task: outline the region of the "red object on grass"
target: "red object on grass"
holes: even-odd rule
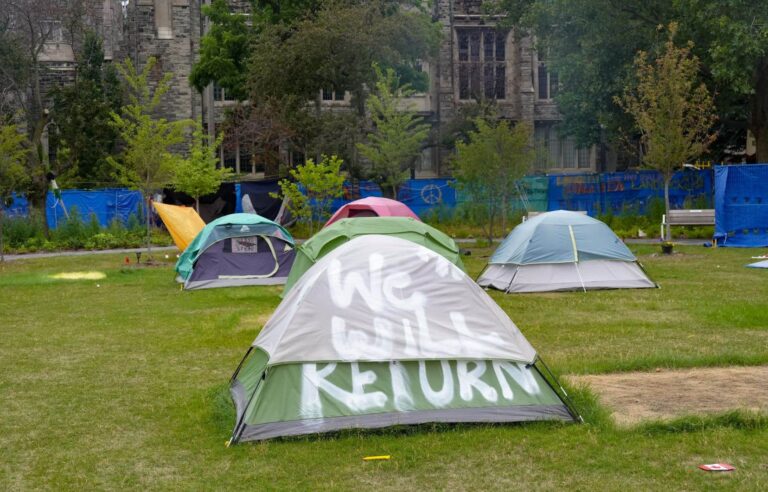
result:
[[[130,264],[130,260],[129,257],[126,256],[125,259],[125,264]]]
[[[699,468],[705,471],[731,471],[735,470],[735,467],[729,464],[723,463],[718,463],[714,464],[704,464],[699,466]]]

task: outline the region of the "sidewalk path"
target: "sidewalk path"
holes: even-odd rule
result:
[[[13,261],[30,259],[47,258],[63,256],[79,256],[101,254],[127,254],[146,251],[145,247],[141,248],[116,249],[106,250],[88,250],[66,251],[20,254],[5,254],[5,261]],[[706,239],[677,239],[672,242],[682,245],[702,246],[706,243],[711,245],[711,241]],[[629,238],[624,241],[628,244],[660,244],[659,238]],[[175,246],[158,247],[153,246],[152,251],[179,251]],[[459,244],[474,244],[477,239],[455,238],[455,242]],[[303,239],[297,239],[295,243],[299,244],[303,242]]]
[[[146,247],[141,248],[130,248],[122,249],[100,250],[88,250],[66,251],[20,254],[6,254],[4,257],[6,261],[13,261],[30,259],[47,258],[63,256],[80,256],[100,254],[121,254],[141,252],[146,252]],[[175,246],[153,246],[151,251],[179,251]]]

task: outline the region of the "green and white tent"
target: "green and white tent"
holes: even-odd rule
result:
[[[297,248],[296,257],[285,285],[284,294],[288,292],[303,274],[321,258],[339,246],[356,237],[373,234],[386,235],[408,240],[425,247],[443,256],[462,269],[464,269],[459,249],[454,240],[442,232],[418,220],[408,217],[381,217],[351,218],[339,220],[321,230]]]
[[[231,380],[231,392],[236,408],[237,419],[231,442],[269,439],[274,437],[317,433],[350,428],[371,428],[432,422],[514,422],[538,420],[575,420],[575,416],[539,370],[536,351],[509,318],[480,287],[457,266],[428,248],[391,236],[367,235],[356,238],[328,253],[305,273],[283,300],[252,345]]]

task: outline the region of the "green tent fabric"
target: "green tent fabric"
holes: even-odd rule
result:
[[[264,326],[231,379],[230,390],[237,412],[231,443],[285,436],[320,433],[350,428],[371,428],[432,422],[518,422],[538,420],[574,421],[578,419],[539,368],[539,355],[502,309],[460,268],[432,250],[401,238],[381,235],[366,235],[352,239],[324,256],[301,277]]]
[[[194,239],[181,255],[177,261],[175,268],[178,275],[183,282],[188,279],[199,256],[211,245],[225,238],[246,237],[256,235],[275,236],[293,245],[294,241],[291,235],[286,229],[272,221],[256,214],[236,213],[221,217],[209,223]]]
[[[341,245],[356,237],[373,234],[392,236],[401,238],[423,246],[441,255],[460,268],[464,269],[459,249],[454,240],[442,232],[424,223],[409,217],[368,217],[364,219],[358,218],[350,218],[337,221],[321,230],[297,248],[296,257],[286,283],[283,295],[285,295],[305,272],[321,258]]]

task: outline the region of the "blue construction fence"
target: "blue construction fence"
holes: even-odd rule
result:
[[[512,209],[521,211],[582,210],[593,216],[609,212],[617,215],[626,214],[646,214],[653,199],[663,199],[663,176],[655,171],[638,171],[595,174],[563,174],[544,176],[526,176],[520,183],[524,201],[517,197],[511,205]],[[422,216],[439,207],[443,209],[454,209],[469,199],[457,190],[452,179],[419,179],[407,181],[400,189],[397,198],[408,206],[418,215]],[[696,207],[713,207],[713,170],[685,170],[675,173],[670,185],[670,199],[672,208]],[[381,190],[373,182],[361,181],[356,184],[345,184],[345,197],[333,201],[333,211],[352,200],[371,196],[381,196]]]
[[[714,171],[715,179],[715,238],[719,245],[733,247],[768,247],[768,164],[716,166]]]
[[[515,210],[544,211],[561,209],[586,211],[592,215],[610,212],[614,214],[646,214],[651,200],[663,198],[663,179],[660,173],[653,171],[635,171],[597,174],[563,174],[544,176],[529,176],[521,180],[520,187],[525,197],[524,202],[518,198],[510,205]],[[101,225],[106,226],[116,218],[125,221],[132,214],[139,213],[143,201],[138,191],[114,188],[101,190],[63,190],[59,199],[49,192],[46,212],[50,226],[54,228],[65,219],[64,206],[69,210],[76,205],[82,218],[95,214]],[[423,216],[433,211],[450,212],[469,199],[456,190],[454,179],[444,178],[407,180],[399,190],[398,199],[410,207],[418,215]],[[675,174],[670,187],[670,197],[673,208],[683,208],[687,206],[712,207],[714,188],[713,170],[685,170]],[[233,211],[240,210],[242,197],[247,193],[260,214],[279,206],[267,193],[276,190],[276,183],[270,182],[262,185],[255,183],[236,184],[229,193],[234,194]],[[382,196],[380,188],[371,181],[345,182],[343,196],[332,203],[333,211],[350,201],[371,196]],[[6,212],[13,216],[26,215],[29,207],[24,198],[18,198]]]
[[[111,188],[98,190],[61,190],[60,197],[56,197],[52,192],[48,193],[46,201],[46,215],[49,226],[55,229],[66,220],[67,216],[76,208],[79,215],[83,220],[87,220],[91,215],[95,215],[102,227],[106,227],[116,218],[126,223],[131,214],[141,215],[143,199],[140,192],[121,188]],[[30,207],[28,200],[22,196],[15,196],[10,206],[3,209],[7,217],[23,217],[28,215]]]

